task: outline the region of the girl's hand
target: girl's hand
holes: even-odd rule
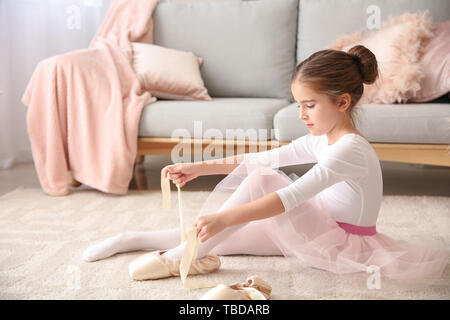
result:
[[[223,218],[223,214],[219,213],[213,213],[215,214],[210,214],[197,217],[195,221],[192,225],[197,228],[197,234],[200,242],[204,242],[216,234],[220,232],[226,228],[226,224]]]
[[[187,182],[194,179],[200,175],[200,171],[198,166],[193,163],[177,163],[175,164],[166,166],[162,170],[164,177],[167,178],[167,174],[170,173],[170,180],[175,184],[179,184],[181,189]]]

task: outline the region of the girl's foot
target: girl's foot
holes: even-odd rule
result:
[[[88,247],[83,253],[83,260],[91,262],[107,258],[119,252],[120,248],[119,244],[120,242],[121,234],[114,236],[94,245]]]

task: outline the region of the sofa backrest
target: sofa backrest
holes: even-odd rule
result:
[[[397,16],[407,12],[411,13],[428,10],[433,18],[433,22],[439,22],[450,19],[450,0],[299,0],[299,14],[297,48],[297,63],[301,62],[315,52],[326,48],[335,41],[340,34],[356,32],[365,29],[370,29],[375,26],[376,16],[379,12],[381,23],[386,20],[390,15]]]
[[[256,0],[252,1],[232,0],[213,1],[183,0],[161,0],[153,13],[154,31],[154,44],[183,51],[191,51],[203,59],[201,74],[209,93],[213,97],[255,97],[278,98],[293,101],[290,89],[290,80],[296,64],[296,49],[298,6],[298,0]]]

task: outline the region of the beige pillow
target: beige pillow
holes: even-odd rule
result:
[[[406,13],[399,17],[389,17],[388,21],[383,24],[380,30],[361,32],[354,33],[350,35],[344,35],[338,38],[330,47],[332,49],[347,51],[355,45],[359,44],[364,46],[371,50],[377,58],[379,70],[379,77],[373,85],[364,85],[364,92],[360,103],[380,103],[384,104],[397,103],[405,103],[419,91],[421,87],[421,81],[424,75],[420,62],[420,57],[422,53],[424,45],[429,38],[433,35],[432,31],[433,25],[428,11],[419,13]]]
[[[133,68],[144,89],[150,92],[154,96],[158,98],[181,100],[212,100],[208,93],[201,76],[200,67],[203,61],[191,52],[186,52],[159,46],[151,44],[132,42],[133,60]]]

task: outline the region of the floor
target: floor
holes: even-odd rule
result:
[[[135,210],[133,217],[118,217],[99,232],[97,221],[105,221],[99,214],[106,211],[97,211],[97,217],[89,212],[90,202],[86,204],[78,202],[84,210],[72,209],[61,211],[60,206],[48,203],[62,204],[73,196],[57,199],[44,198],[52,210],[37,210],[37,218],[23,213],[18,214],[2,232],[6,237],[3,242],[8,243],[18,238],[18,244],[2,247],[6,254],[2,261],[9,269],[3,273],[0,283],[8,288],[7,296],[14,299],[37,296],[52,299],[98,299],[170,299],[174,294],[185,299],[199,299],[200,293],[194,291],[193,295],[181,287],[178,279],[169,279],[162,285],[157,282],[130,282],[127,272],[123,272],[131,258],[139,254],[130,252],[96,264],[83,263],[80,258],[85,247],[96,239],[104,239],[108,233],[114,234],[113,230],[124,230],[125,225],[134,229],[133,221],[139,221],[140,225],[149,223],[151,218],[147,207]],[[258,265],[258,276],[277,280],[272,282],[274,299],[414,299],[449,299],[448,282],[430,291],[394,291],[389,294],[384,283],[383,290],[352,289],[355,283],[345,279],[333,278],[333,274],[318,272],[314,268],[309,269],[304,266],[301,272],[291,262],[280,257],[265,257],[237,255],[222,258],[226,266],[219,274],[225,283],[231,283],[248,276],[248,265]],[[450,196],[450,168],[386,162],[382,162],[385,195],[415,195]],[[131,182],[130,189],[160,190],[160,170],[171,161],[170,156],[147,156],[144,163],[135,167],[135,176]],[[33,163],[17,165],[8,170],[0,170],[0,197],[18,187],[31,188],[41,188]],[[198,177],[182,188],[187,191],[211,191],[224,175]],[[301,177],[312,165],[301,165],[283,168],[286,174],[294,172]],[[14,202],[15,206],[33,207],[36,202],[30,194],[40,193],[29,189],[23,204]],[[123,208],[130,205],[128,197],[115,197],[116,205],[112,208]],[[98,206],[103,203],[109,215],[111,202],[100,199],[99,203],[93,200],[91,205]],[[436,227],[433,231],[439,234],[440,227],[446,228],[442,222],[446,220],[433,219]],[[61,217],[60,221],[48,222],[56,211]],[[414,214],[413,205],[407,206],[409,214]],[[76,216],[76,223],[71,223],[70,216]],[[26,277],[27,274],[40,275],[39,277]],[[405,233],[395,234],[402,237]],[[82,189],[89,187],[81,185]],[[412,228],[418,226],[413,223]]]
[[[381,162],[384,183],[383,190],[383,195],[421,195],[450,196],[450,167],[445,167],[422,165],[388,162]],[[169,155],[146,156],[144,163],[135,166],[135,175],[130,184],[130,189],[151,190],[160,190],[160,170],[166,165],[172,163]],[[27,188],[40,188],[39,181],[33,163],[26,163],[24,164],[19,164],[8,170],[0,170],[0,196],[15,189],[20,186]],[[214,187],[225,176],[221,175],[214,176],[202,176],[190,182],[183,187],[185,191],[212,191]],[[299,177],[312,167],[312,164],[281,168],[287,175],[294,171]],[[86,185],[79,188],[88,188]]]

